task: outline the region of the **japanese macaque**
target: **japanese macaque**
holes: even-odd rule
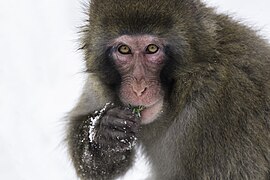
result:
[[[213,9],[198,0],[91,0],[90,4],[88,24],[82,30],[82,49],[85,55],[86,71],[88,78],[79,102],[69,115],[68,133],[67,138],[70,155],[78,175],[81,179],[86,180],[92,179],[96,180],[114,179],[124,174],[133,165],[135,147],[140,145],[153,167],[153,180],[214,180],[218,179],[223,180],[270,180],[270,45],[253,30],[225,15],[216,13]]]

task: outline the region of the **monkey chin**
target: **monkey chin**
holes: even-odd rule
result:
[[[158,117],[160,113],[162,113],[163,100],[160,100],[158,101],[154,104],[148,107],[146,105],[146,107],[141,113],[141,124],[148,124],[152,122]]]

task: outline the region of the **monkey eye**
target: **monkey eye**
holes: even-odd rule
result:
[[[122,54],[130,54],[131,53],[131,49],[126,45],[121,45],[118,49],[118,51]]]
[[[158,46],[154,44],[152,44],[148,45],[148,47],[146,48],[146,52],[150,54],[152,54],[156,53],[159,49],[159,47]]]

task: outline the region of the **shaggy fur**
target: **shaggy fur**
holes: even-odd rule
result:
[[[112,179],[125,173],[132,164],[134,157],[133,149],[122,154],[112,154],[108,151],[96,152],[100,150],[92,148],[88,138],[89,134],[89,117],[93,116],[94,112],[101,109],[105,103],[110,102],[121,104],[117,96],[116,89],[122,81],[112,62],[108,60],[110,53],[108,42],[122,35],[149,34],[165,39],[170,44],[166,48],[166,53],[168,60],[160,75],[163,86],[166,91],[165,102],[162,113],[154,122],[147,125],[143,125],[138,135],[138,141],[143,147],[153,167],[154,175],[151,179],[162,180],[186,180],[209,179],[266,180],[270,178],[270,49],[268,44],[251,29],[234,20],[230,17],[216,12],[197,0],[127,0],[123,1],[115,0],[92,0],[90,4],[89,17],[89,23],[83,28],[82,49],[85,54],[86,65],[89,76],[80,100],[69,116],[68,141],[69,150],[78,175],[82,179]]]

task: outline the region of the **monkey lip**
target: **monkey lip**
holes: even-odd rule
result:
[[[163,96],[152,96],[152,98],[149,94],[145,94],[145,95],[138,97],[140,96],[130,96],[125,98],[123,102],[125,103],[123,104],[127,104],[133,106],[143,106],[145,108],[149,108],[153,106],[160,101],[161,101]]]
[[[144,100],[142,99],[138,99],[134,102],[135,101],[131,102],[128,102],[124,103],[135,107],[138,106],[143,106],[146,110],[146,108],[150,108],[160,101],[162,100],[158,99],[158,100],[151,102],[144,102]]]

